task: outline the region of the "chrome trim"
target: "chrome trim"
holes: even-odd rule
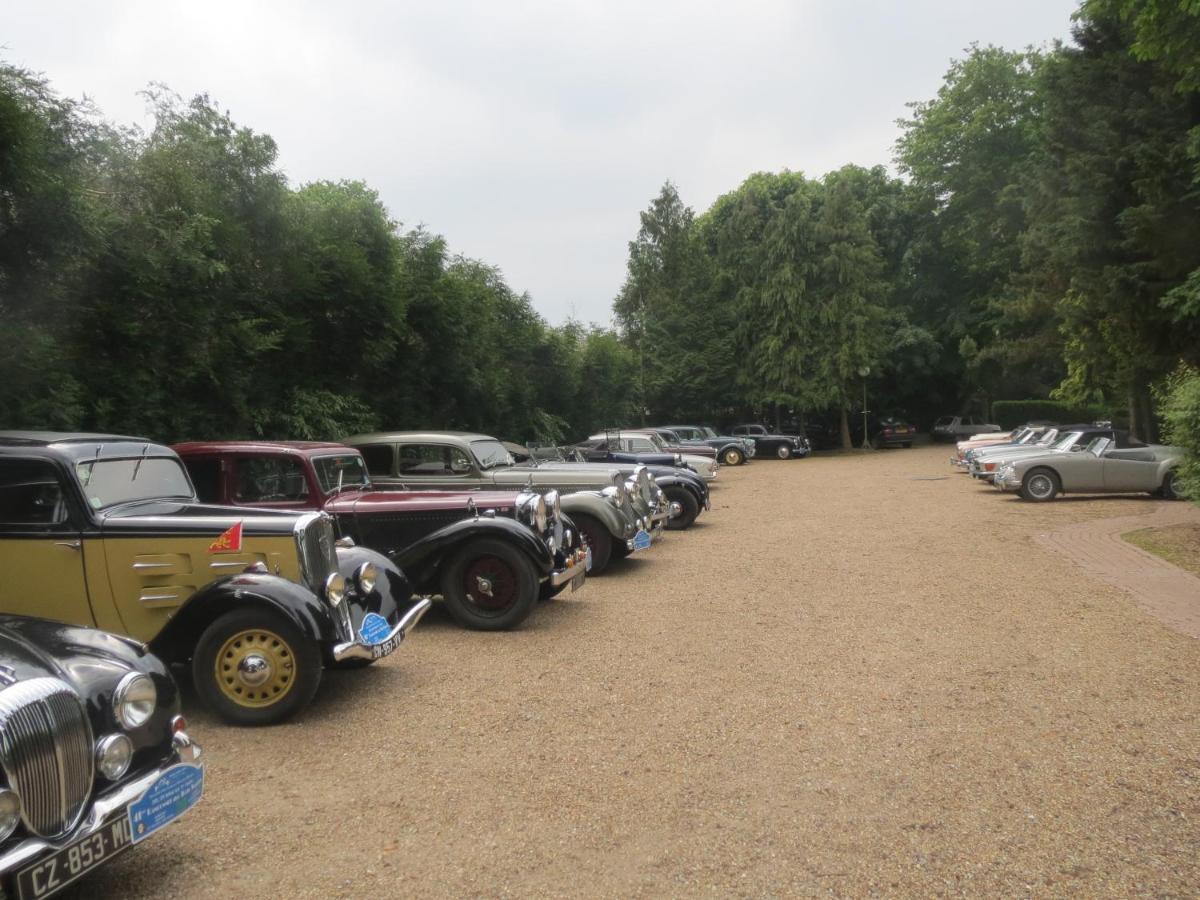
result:
[[[174,563],[166,562],[134,562],[131,567],[136,571],[148,569],[169,568],[174,566]]]
[[[432,605],[432,601],[427,598],[422,598],[416,602],[389,633],[381,643],[391,640],[399,634],[403,640],[416,625]],[[360,640],[349,641],[334,646],[332,653],[334,661],[341,661],[354,658],[370,660],[374,658],[370,645],[364,643]]]
[[[140,727],[153,716],[153,708],[147,718],[135,723],[125,721],[121,713],[121,709],[126,700],[126,696],[134,684],[141,680],[148,682],[152,688],[154,696],[152,706],[157,709],[157,689],[153,681],[149,676],[139,672],[129,672],[120,679],[112,695],[112,708],[115,721],[123,728],[130,729]]]
[[[562,569],[552,571],[548,577],[549,584],[556,587],[570,581],[581,573],[586,571],[586,551],[581,550],[577,553],[569,554],[567,558],[567,565]]]
[[[138,599],[141,604],[153,609],[155,605],[168,605],[169,601],[180,601],[179,594],[148,594],[146,595],[140,595]]]
[[[94,771],[94,744],[91,726],[81,699],[68,684],[58,678],[40,677],[19,682],[0,691],[0,764],[9,786],[21,799],[21,819],[28,831],[38,837],[53,839],[71,831],[83,816],[91,793]]]
[[[190,763],[203,768],[203,762],[197,762],[201,750],[181,731],[172,738],[173,755],[154,769],[139,777],[114,788],[94,801],[87,815],[73,832],[56,839],[33,837],[27,838],[0,855],[0,876],[11,874],[36,861],[38,857],[59,850],[75,841],[95,833],[126,812],[127,806],[146,793],[156,780],[170,768],[180,762]],[[188,759],[180,749],[181,735],[185,744],[194,750],[194,758]]]
[[[244,561],[215,561],[210,563],[209,566],[212,569],[244,569],[249,564]]]

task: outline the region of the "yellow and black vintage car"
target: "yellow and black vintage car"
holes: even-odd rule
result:
[[[307,704],[316,692],[325,666],[361,667],[393,652],[430,606],[427,599],[416,599],[404,574],[382,554],[335,539],[331,521],[326,514],[243,509],[199,504],[185,468],[171,449],[133,436],[0,431],[0,613],[38,616],[125,634],[143,642],[170,664],[189,664],[198,696],[224,719],[241,725],[279,722]]]

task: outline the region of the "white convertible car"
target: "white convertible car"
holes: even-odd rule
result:
[[[1003,491],[1016,491],[1023,499],[1042,502],[1052,500],[1062,493],[1127,493],[1144,492],[1170,499],[1180,499],[1182,491],[1177,468],[1184,452],[1181,448],[1159,445],[1125,448],[1117,447],[1111,437],[1096,437],[1081,452],[1055,451],[1008,460],[996,474],[994,484]]]

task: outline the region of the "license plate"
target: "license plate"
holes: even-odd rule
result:
[[[389,655],[395,651],[400,645],[402,638],[402,634],[399,634],[387,640],[377,644],[371,645],[371,650],[373,659],[379,659]]]
[[[577,590],[584,582],[586,576],[586,572],[583,572],[571,579],[570,584],[571,593]]]
[[[45,897],[82,876],[87,872],[131,846],[133,842],[127,812],[91,835],[76,842],[20,872],[17,879],[18,895],[23,900]]]

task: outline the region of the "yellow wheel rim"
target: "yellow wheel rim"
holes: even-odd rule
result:
[[[268,629],[247,629],[233,635],[222,645],[215,662],[215,678],[220,689],[227,698],[240,706],[258,708],[270,706],[282,700],[291,689],[295,680],[296,661],[293,651],[284,639]]]

